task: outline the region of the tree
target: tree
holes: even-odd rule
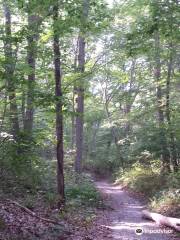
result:
[[[63,116],[62,105],[63,107],[62,98],[62,82],[61,84],[62,78],[62,74],[60,58],[60,48],[59,43],[60,45],[59,37],[59,33],[57,28],[57,24],[59,13],[58,15],[59,7],[58,3],[57,1],[53,8],[53,40],[54,60],[54,64],[55,86],[56,106],[56,130],[57,144],[56,148],[57,164],[57,188],[59,196],[59,205],[64,202],[65,198],[64,189],[64,160],[63,139]]]
[[[176,14],[173,14],[176,12],[177,6],[178,8],[176,1],[175,3],[168,1],[167,2],[166,15],[168,22],[167,20],[166,26],[168,23],[169,32],[168,30],[169,35],[167,40],[168,44],[168,54],[167,69],[166,88],[166,116],[168,124],[169,142],[170,147],[171,159],[173,167],[173,170],[176,171],[178,170],[177,155],[176,142],[175,137],[174,128],[172,124],[171,113],[171,86],[173,75],[174,64],[176,55],[176,44],[175,37],[176,35],[174,30],[176,27]]]
[[[82,163],[83,143],[83,124],[84,104],[84,80],[83,75],[85,68],[85,31],[84,27],[86,24],[87,19],[88,15],[89,2],[88,0],[84,0],[82,8],[83,8],[82,12],[81,21],[81,26],[80,33],[78,39],[78,68],[78,72],[82,73],[82,75],[79,81],[78,82],[76,89],[77,98],[76,100],[77,104],[76,115],[76,150],[75,167],[75,171],[79,173],[81,172],[82,168]]]
[[[18,113],[18,109],[16,101],[16,93],[15,82],[14,73],[16,62],[16,60],[17,48],[14,52],[12,48],[12,43],[11,24],[11,13],[9,5],[5,0],[4,3],[4,7],[5,27],[5,33],[4,44],[5,64],[5,80],[7,85],[7,89],[10,107],[9,106],[10,109],[9,114],[12,131],[13,136],[16,141],[18,138],[20,127],[19,129]]]
[[[34,97],[35,79],[36,59],[37,46],[38,34],[38,28],[40,20],[40,17],[34,13],[36,12],[35,6],[33,6],[29,1],[28,6],[28,33],[27,40],[28,44],[27,49],[27,61],[29,68],[28,80],[27,87],[27,100],[25,117],[24,122],[24,130],[28,139],[32,139],[33,124],[34,116]]]
[[[155,65],[154,72],[157,88],[156,86],[157,100],[158,119],[159,123],[159,134],[160,138],[161,150],[163,166],[163,171],[170,171],[170,157],[168,149],[166,134],[165,127],[164,113],[163,108],[164,108],[163,104],[163,100],[162,93],[161,85],[160,80],[161,82],[161,71],[160,52],[160,46],[159,33],[157,29],[154,34],[155,36]]]

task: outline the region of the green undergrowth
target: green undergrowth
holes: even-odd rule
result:
[[[81,205],[85,206],[98,207],[102,204],[99,192],[97,191],[89,174],[84,174],[78,175],[74,173],[73,175],[72,172],[70,172],[66,174],[66,179],[65,179],[67,183],[66,190],[66,194],[67,200],[70,204],[73,203],[76,205]]]
[[[55,219],[64,222],[68,221],[68,225],[82,227],[80,226],[87,227],[93,223],[97,216],[97,211],[105,208],[102,200],[94,185],[92,178],[89,174],[76,174],[73,169],[73,165],[68,157],[65,161],[65,190],[66,202],[63,208],[59,210],[57,208],[58,199],[56,177],[56,160],[50,160],[40,159],[35,161],[28,171],[28,164],[22,165],[22,171],[18,171],[14,168],[9,168],[8,163],[3,165],[0,176],[1,183],[0,196],[1,200],[7,202],[6,199],[14,200],[23,206],[43,216],[47,216],[51,219]],[[3,222],[0,220],[0,230],[3,229]],[[57,234],[63,233],[63,229],[57,230]],[[55,226],[53,226],[53,233],[55,233]],[[66,223],[63,228],[66,229]],[[18,212],[21,216],[21,211]],[[20,238],[23,239],[21,236],[20,234]]]
[[[20,168],[18,162],[17,165],[18,167],[12,165],[11,160],[6,161],[1,161],[0,178],[1,183],[0,196],[3,198],[9,198],[13,200],[17,200],[25,206],[33,210],[40,204],[41,206],[55,208],[58,200],[56,180],[56,160],[49,160],[35,158],[32,154],[30,158],[23,161]],[[73,169],[72,159],[68,156],[65,160],[65,190],[66,202],[67,208],[75,209],[80,208],[85,208],[89,207],[94,208],[101,208],[103,205],[99,194],[94,185],[90,175],[88,174],[81,174],[77,175]],[[14,162],[21,160],[19,159],[15,159]]]
[[[133,167],[129,169],[122,173],[122,171],[116,173],[116,181],[131,189],[136,192],[142,193],[149,202],[149,208],[157,212],[166,213],[164,214],[180,217],[180,188],[179,190],[180,182],[180,171],[176,173],[172,173],[164,175],[162,175],[159,167],[152,164],[148,166],[143,166],[136,162]]]

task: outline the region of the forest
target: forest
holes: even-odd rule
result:
[[[180,225],[180,57],[180,2],[176,0],[0,0],[0,240],[106,240],[110,239],[135,240],[140,235],[142,240],[158,240],[179,239]]]

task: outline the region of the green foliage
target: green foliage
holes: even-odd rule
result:
[[[165,179],[160,175],[159,171],[156,171],[150,167],[144,167],[139,164],[135,163],[130,170],[125,171],[122,175],[123,176],[118,176],[118,173],[117,176],[117,181],[123,182],[122,183],[126,186],[138,192],[144,193],[147,197],[150,197],[154,195],[162,186],[162,184],[164,184]]]
[[[156,161],[152,162],[150,167],[145,167],[139,164],[134,164],[132,168],[123,172],[121,171],[117,172],[115,177],[117,182],[119,182],[133,190],[143,194],[149,201],[149,207],[154,211],[164,213],[171,216],[179,216],[179,211],[180,197],[179,192],[180,176],[180,172],[175,173],[171,173],[167,175],[161,175],[160,167],[156,165]]]
[[[67,198],[67,200],[69,203],[70,204],[75,205],[74,204],[94,207],[96,206],[97,207],[100,203],[101,205],[101,200],[100,196],[91,180],[85,175],[78,175],[71,173],[71,180],[67,182],[67,185],[65,190]]]
[[[151,209],[161,213],[163,212],[167,215],[177,217],[179,217],[180,211],[179,212],[180,200],[180,194],[179,190],[180,178],[180,172],[176,172],[178,173],[172,173],[167,176],[166,177],[166,184],[162,186],[164,187],[163,188],[159,188],[159,190],[151,199],[149,204]]]
[[[4,193],[17,195],[21,195],[21,191],[25,191],[26,193],[31,192],[31,193],[36,192],[40,185],[42,185],[43,179],[44,174],[45,176],[45,165],[37,154],[35,150],[35,145],[33,148],[29,148],[28,143],[21,142],[18,143],[13,141],[7,141],[3,143],[0,150],[2,154],[0,158],[1,166],[0,174],[1,184],[2,189]]]
[[[5,20],[0,21],[1,32],[0,43],[2,47],[0,53],[0,167],[1,192],[19,197],[24,192],[27,196],[24,200],[25,205],[30,208],[34,207],[36,193],[42,190],[40,194],[46,203],[52,206],[56,204],[58,199],[55,182],[56,177],[55,150],[56,141],[55,136],[55,103],[63,102],[64,138],[64,152],[69,151],[71,147],[75,148],[71,142],[73,133],[72,120],[76,118],[76,88],[80,87],[83,80],[85,106],[84,121],[84,135],[83,164],[84,168],[102,175],[111,175],[120,170],[117,176],[124,184],[137,191],[143,192],[152,199],[152,207],[158,207],[163,203],[176,204],[180,200],[175,193],[179,183],[179,172],[161,176],[160,172],[162,155],[163,150],[170,153],[169,161],[172,165],[172,157],[175,152],[179,165],[180,151],[180,131],[179,124],[180,120],[179,85],[179,51],[178,47],[179,37],[179,6],[178,1],[164,1],[146,0],[120,1],[110,8],[103,0],[89,0],[88,17],[83,16],[83,1],[77,0],[62,1],[59,5],[59,16],[53,24],[53,7],[56,2],[51,0],[29,1],[21,0],[17,1],[3,1],[9,5],[12,18],[11,29],[11,33],[5,33]],[[98,206],[102,200],[88,177],[75,175],[72,169],[75,154],[70,153],[65,160],[66,179],[66,193],[68,204],[75,207]],[[53,63],[53,28],[60,40],[63,97],[54,97],[54,91],[55,87]],[[76,68],[80,57],[78,51],[78,38],[79,32],[85,39],[86,60],[84,73],[79,73]],[[32,98],[28,106],[33,108],[33,126],[32,135],[24,131],[28,103],[27,98],[30,94]],[[27,60],[27,49],[35,48],[35,80],[32,84],[28,79],[34,70]],[[13,117],[16,116],[20,127],[17,139],[11,136]],[[38,21],[32,26],[28,26],[28,14],[38,17]],[[155,46],[154,32],[159,34],[159,50]],[[160,68],[159,73],[156,68],[156,53],[159,53]],[[158,110],[159,105],[163,114],[163,124],[160,124]],[[157,87],[161,90],[162,98],[157,100]],[[1,1],[0,14],[3,18],[3,5]],[[168,142],[165,150],[161,147],[164,141]],[[157,85],[156,80],[157,73],[161,76]],[[170,120],[168,120],[168,105],[169,103]],[[174,151],[172,151],[172,140],[174,140]],[[13,103],[17,112],[12,111]],[[29,46],[29,39],[34,42]],[[10,100],[13,91],[14,98]]]
[[[167,214],[173,215],[178,217],[180,212],[179,211],[180,198],[179,195],[179,189],[175,188],[171,188],[171,189],[162,190],[155,194],[156,195],[152,197],[150,204],[151,209],[155,210],[159,212],[164,212]]]

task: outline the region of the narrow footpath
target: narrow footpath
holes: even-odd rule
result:
[[[109,226],[105,226],[112,230],[110,236],[108,236],[108,239],[117,240],[115,239],[124,240],[168,240],[173,239],[172,229],[168,228],[159,227],[153,222],[146,220],[142,219],[141,215],[141,211],[145,208],[138,200],[129,195],[127,191],[123,190],[121,186],[116,186],[107,182],[101,181],[97,181],[99,182],[95,182],[97,188],[101,193],[105,200],[112,209],[112,211],[109,211],[108,218]],[[135,233],[138,231],[140,233]]]

